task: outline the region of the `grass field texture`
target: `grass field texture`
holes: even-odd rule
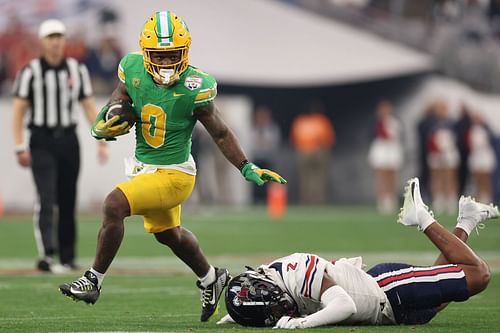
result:
[[[199,323],[200,302],[194,276],[168,249],[155,242],[152,236],[143,231],[141,220],[134,217],[126,221],[125,238],[119,253],[104,282],[101,299],[93,306],[73,302],[59,294],[57,285],[74,280],[81,272],[62,275],[40,274],[33,270],[36,254],[30,217],[4,217],[0,222],[0,332],[231,332],[235,331],[266,332],[271,330],[216,325],[214,320],[208,323]],[[279,221],[269,220],[263,207],[251,209],[223,209],[186,207],[182,224],[196,234],[205,253],[214,265],[228,267],[233,274],[239,273],[245,265],[257,265],[277,257],[300,251],[316,253],[328,259],[346,256],[362,255],[367,266],[386,261],[395,261],[419,264],[431,264],[438,252],[426,237],[415,229],[395,224],[396,216],[380,216],[373,209],[364,207],[328,208],[290,208],[286,217]],[[490,263],[494,274],[488,290],[464,303],[452,304],[429,324],[422,326],[372,327],[327,327],[314,330],[337,332],[500,332],[500,221],[490,221],[480,235],[472,234],[469,245]],[[91,264],[95,248],[97,232],[100,224],[98,216],[79,216],[78,263],[85,269]],[[450,230],[455,224],[453,217],[437,217]],[[220,315],[216,319],[226,313],[222,299]]]

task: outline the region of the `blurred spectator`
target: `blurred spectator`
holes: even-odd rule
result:
[[[500,37],[500,0],[490,0],[488,11],[488,15],[494,34],[497,38]]]
[[[330,151],[334,144],[335,140],[335,135],[333,125],[325,113],[324,105],[318,102],[314,102],[310,106],[307,112],[299,115],[293,120],[291,131],[291,140],[297,152],[299,176],[299,196],[301,204],[325,204],[327,197],[327,191],[329,180],[331,153]]]
[[[430,171],[430,175],[433,209],[438,213],[446,212],[452,214],[456,211],[457,189],[457,170],[459,162],[459,156],[453,129],[453,125],[449,117],[448,103],[442,99],[438,99],[432,102],[432,107],[436,117],[436,121],[431,131],[427,141],[428,146],[427,155],[427,160]]]
[[[455,137],[460,159],[458,169],[458,194],[465,193],[465,189],[467,184],[469,172],[468,164],[469,146],[468,138],[469,130],[471,125],[470,114],[468,107],[465,103],[462,103],[460,111],[460,116],[458,120],[454,126]]]
[[[3,90],[1,87],[2,83],[7,79],[7,69],[8,71],[7,62],[7,56],[4,52],[0,52],[0,95]]]
[[[433,109],[430,104],[424,111],[424,115],[418,123],[417,125],[418,141],[418,153],[419,171],[420,185],[422,196],[425,201],[430,201],[430,189],[429,191],[430,182],[429,167],[427,161],[427,156],[428,146],[427,141],[429,136],[436,121],[436,117]]]
[[[87,57],[85,62],[89,68],[89,71],[93,74],[92,78],[95,89],[98,93],[108,94],[112,92],[113,88],[117,82],[117,77],[116,72],[122,56],[122,52],[116,39],[110,36],[103,36],[96,47],[89,50]]]
[[[496,158],[493,146],[494,144],[494,137],[492,131],[483,120],[482,116],[476,112],[470,113],[471,125],[468,134],[468,144],[470,152],[468,160],[468,164],[472,177],[475,195],[479,202],[492,202],[492,174],[496,166]]]
[[[397,188],[398,186],[397,181],[400,169],[403,159],[403,153],[401,143],[401,126],[399,122],[393,115],[393,105],[391,101],[387,99],[382,99],[378,104],[376,108],[376,114],[375,137],[371,145],[369,153],[369,162],[375,171],[377,209],[381,213],[388,214],[394,212],[397,206],[396,199]]]
[[[2,83],[9,86],[14,81],[16,75],[30,60],[38,55],[39,51],[39,42],[35,35],[30,32],[22,23],[16,15],[9,15],[5,30],[0,35],[0,56],[3,68],[0,72],[4,72],[4,76],[7,81]]]
[[[65,55],[76,59],[81,62],[84,62],[87,57],[89,51],[87,45],[87,43],[83,35],[75,34],[68,38],[66,43],[65,50]]]
[[[477,89],[492,89],[498,81],[498,69],[497,58],[499,53],[499,49],[493,39],[491,26],[488,22],[486,12],[483,4],[475,0],[467,0],[459,3],[460,7],[460,14],[454,21],[439,25],[430,40],[433,47],[431,47],[432,53],[435,55],[436,63],[445,74],[465,81]]]
[[[274,158],[279,151],[281,140],[281,130],[274,121],[272,115],[272,110],[267,106],[262,105],[256,108],[254,116],[254,125],[252,129],[252,140],[253,146],[252,153],[252,157],[256,164],[262,168],[271,169],[275,169],[275,162]],[[266,199],[266,191],[267,187],[253,187],[254,190],[253,195],[255,203],[265,203]]]

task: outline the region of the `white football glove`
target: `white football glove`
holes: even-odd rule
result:
[[[293,318],[288,316],[284,316],[280,318],[280,319],[273,328],[274,329],[278,329],[276,328],[283,329],[291,329],[304,328],[303,324],[302,323],[304,319],[305,318]]]

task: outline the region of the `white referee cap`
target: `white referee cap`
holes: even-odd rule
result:
[[[60,21],[56,19],[48,19],[41,24],[39,28],[39,37],[42,38],[46,37],[52,34],[60,34],[64,35],[66,30],[64,24]]]

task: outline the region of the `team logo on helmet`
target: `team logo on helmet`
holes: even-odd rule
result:
[[[249,298],[248,297],[249,292],[248,288],[244,287],[238,287],[234,286],[236,287],[231,288],[231,292],[232,292],[236,294],[236,296],[232,301],[234,305],[238,307],[242,305],[244,300]]]

